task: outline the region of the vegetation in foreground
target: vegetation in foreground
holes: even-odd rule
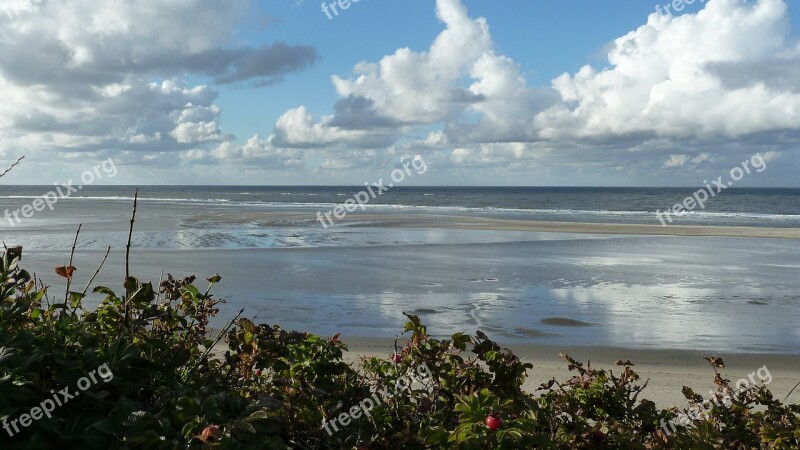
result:
[[[100,285],[92,290],[105,297],[93,311],[82,305],[87,292],[71,290],[72,266],[56,269],[67,281],[66,296],[52,299],[46,288],[18,266],[21,248],[4,251],[0,271],[0,418],[5,425],[31,411],[65,387],[71,387],[102,365],[113,373],[113,379],[91,386],[12,435],[0,428],[0,449],[176,449],[180,448],[259,449],[529,449],[800,449],[800,406],[782,404],[763,386],[752,386],[738,393],[716,370],[722,361],[710,358],[720,398],[731,396],[730,406],[716,404],[708,413],[674,429],[663,426],[683,411],[657,409],[653,402],[639,398],[645,386],[628,362],[620,362],[619,371],[597,370],[564,356],[573,377],[563,381],[552,380],[531,395],[520,388],[531,367],[478,331],[474,336],[459,333],[446,340],[432,339],[418,317],[410,315],[404,331],[408,341],[385,359],[366,358],[354,367],[341,360],[347,347],[337,336],[327,339],[237,317],[221,334],[229,349],[221,355],[210,352],[216,341],[208,338],[208,327],[220,301],[209,293],[219,276],[208,277],[206,288],[198,287],[194,276],[178,280],[170,276],[157,287],[128,276],[120,293]],[[427,376],[399,391],[399,379],[424,366]],[[347,414],[369,397],[377,400],[367,414]],[[323,426],[344,413],[347,424],[330,433]],[[683,390],[691,407],[706,400],[687,388]]]

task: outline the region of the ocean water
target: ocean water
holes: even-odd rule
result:
[[[209,276],[219,272],[224,277],[216,292],[225,299],[218,326],[243,307],[259,321],[326,335],[393,337],[402,329],[404,311],[420,315],[435,336],[479,329],[504,342],[563,345],[602,345],[639,348],[703,349],[712,352],[764,352],[800,354],[800,241],[779,239],[582,234],[454,229],[425,225],[426,216],[485,217],[542,220],[660,224],[652,212],[682,201],[693,189],[545,188],[396,188],[368,205],[369,215],[387,218],[375,223],[346,223],[325,229],[316,220],[316,211],[326,211],[360,191],[360,187],[148,187],[141,187],[134,234],[131,264],[136,277],[156,282],[164,274]],[[133,187],[88,186],[70,198],[13,225],[0,216],[0,238],[5,244],[24,246],[23,265],[56,291],[64,284],[52,268],[67,263],[78,224],[82,225],[75,256],[75,283],[83,288],[109,246],[112,252],[94,284],[121,287]],[[706,209],[679,218],[680,223],[732,226],[800,227],[800,189],[728,190],[708,202]],[[52,188],[45,186],[0,186],[0,213],[22,207]],[[391,226],[398,222],[424,225],[412,228]],[[91,294],[85,301],[90,306],[102,298]]]
[[[395,211],[458,215],[462,214],[558,221],[652,224],[660,224],[654,212],[669,209],[702,187],[684,188],[596,188],[574,187],[406,187],[398,186],[370,201],[367,208],[373,211]],[[187,204],[234,205],[242,209],[289,208],[327,210],[351,197],[365,187],[231,186],[145,186],[140,188],[140,198],[144,201]],[[800,227],[800,189],[763,189],[729,188],[707,200],[704,208],[697,208],[675,219],[675,224],[696,225],[784,227]],[[87,186],[69,199],[132,201],[133,186]],[[23,204],[53,188],[45,186],[1,186],[0,199],[4,204],[13,203]]]

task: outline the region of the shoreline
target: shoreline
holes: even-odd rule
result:
[[[419,223],[392,223],[384,216],[371,216],[353,214],[341,220],[342,222],[369,219],[384,219],[379,225],[406,228],[429,228],[497,231],[524,231],[616,235],[641,235],[719,237],[770,238],[789,239],[800,239],[800,228],[738,227],[726,226],[692,225],[671,225],[627,224],[592,222],[567,222],[488,218],[469,216],[430,216],[447,220],[435,220]],[[376,225],[360,225],[364,226],[378,226]]]
[[[372,212],[352,212],[334,221],[334,225],[328,227],[329,231],[340,227],[353,228],[372,228],[379,227],[417,229],[438,229],[546,232],[580,234],[673,236],[767,238],[790,239],[800,239],[800,228],[789,228],[701,225],[672,225],[597,222],[551,221],[460,215],[449,215],[422,213]],[[230,225],[258,221],[263,221],[262,226],[281,228],[304,224],[316,229],[324,229],[311,210],[304,212],[291,211],[251,212],[219,212],[195,216],[193,220],[213,218],[213,223]]]

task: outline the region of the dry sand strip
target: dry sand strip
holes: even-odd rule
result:
[[[639,350],[598,347],[576,347],[570,348],[533,345],[510,345],[510,349],[517,355],[534,366],[528,373],[529,377],[524,385],[525,391],[533,393],[543,383],[551,379],[568,380],[575,372],[568,372],[566,362],[558,357],[558,353],[565,353],[579,361],[585,362],[589,359],[593,367],[613,370],[617,374],[622,368],[613,364],[618,360],[629,360],[636,365],[632,368],[644,379],[649,379],[649,385],[640,397],[654,401],[658,407],[687,406],[681,391],[683,386],[689,386],[698,393],[705,394],[716,387],[713,383],[714,372],[704,357],[711,353],[688,350]],[[726,368],[721,369],[722,375],[734,382],[748,376],[763,366],[767,367],[773,379],[769,386],[776,398],[783,400],[800,380],[800,355],[750,354],[716,354],[726,363]],[[387,359],[393,350],[394,339],[342,337],[343,341],[348,344],[349,350],[345,355],[345,362],[353,363],[363,356],[374,356]],[[800,402],[800,387],[788,399],[792,402]],[[754,380],[759,381],[759,377],[754,374]]]
[[[655,235],[680,236],[704,236],[766,238],[800,239],[800,229],[796,228],[736,227],[707,226],[657,225],[565,222],[536,221],[480,218],[468,217],[453,217],[448,221],[434,221],[422,223],[406,223],[395,225],[408,228],[433,228],[510,231],[558,232],[569,233],[598,234]]]
[[[737,227],[715,226],[699,226],[647,224],[628,224],[543,221],[428,214],[378,213],[365,213],[353,212],[340,219],[336,219],[335,224],[356,227],[383,227],[513,231],[552,232],[590,234],[685,236],[704,236],[800,239],[800,228]],[[305,223],[322,228],[314,214],[310,213],[275,212],[266,211],[243,213],[210,213],[197,215],[191,219],[195,221],[210,220],[220,224],[234,224],[257,220],[263,226],[280,227],[295,226],[299,223]]]

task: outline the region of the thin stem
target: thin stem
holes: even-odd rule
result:
[[[65,297],[64,303],[66,307],[69,296],[70,288],[72,277],[74,273],[71,269],[72,267],[74,254],[78,238],[82,225],[83,224],[79,224],[75,237],[71,251],[70,256],[69,262],[66,269],[66,273],[67,277]]]
[[[216,345],[221,339],[229,330],[234,324],[244,311],[243,307],[238,313],[220,332],[217,337],[209,347],[205,351],[199,360],[201,361],[211,352]],[[192,369],[185,373],[182,379],[184,379],[193,373],[197,366],[192,368]]]
[[[799,387],[800,387],[800,382],[798,382],[791,390],[787,395],[784,400],[784,402],[786,402],[795,390]]]
[[[125,266],[126,273],[125,277],[126,295],[124,301],[124,314],[125,326],[129,328],[130,322],[129,300],[134,288],[129,283],[130,274],[129,259],[133,228],[135,220],[138,197],[138,187],[135,192],[132,215],[130,221],[130,228],[126,247]]]
[[[97,269],[94,274],[91,278],[82,292],[83,295],[85,295],[93,281],[103,266],[110,252],[111,246],[109,246],[105,255]]]
[[[26,157],[24,156],[22,156],[15,161],[12,165],[7,168],[4,172],[0,173],[0,177],[2,177],[6,175],[8,173],[16,166]]]
[[[161,287],[163,282],[163,278],[164,270],[162,269],[161,268],[159,282],[157,291],[156,302],[160,302],[162,293],[161,291]]]
[[[126,265],[126,280],[130,277],[129,262],[129,257],[130,253],[131,243],[133,228],[135,220],[138,198],[138,187],[135,192],[132,215],[130,221],[130,225],[129,234],[126,247],[126,255],[125,259]]]

